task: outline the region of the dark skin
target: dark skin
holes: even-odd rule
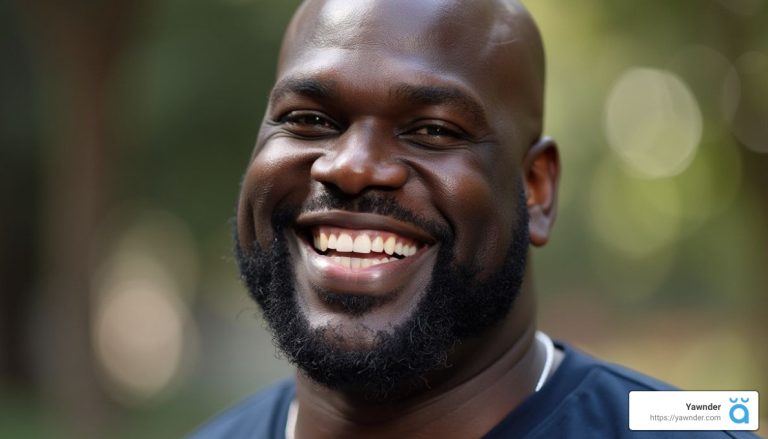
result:
[[[269,219],[276,208],[286,205],[302,206],[315,195],[331,190],[352,198],[374,190],[394,196],[400,205],[428,220],[449,228],[455,235],[456,262],[478,267],[477,279],[482,280],[500,267],[517,221],[518,185],[523,184],[529,217],[530,244],[537,246],[546,244],[555,217],[559,162],[555,142],[541,135],[543,96],[543,49],[534,23],[518,4],[505,1],[328,1],[306,1],[293,19],[283,43],[273,93],[242,188],[238,214],[239,245],[247,252],[253,241],[268,247],[274,235]],[[430,388],[396,401],[371,401],[352,389],[339,390],[321,386],[298,374],[296,438],[393,437],[481,437],[533,392],[545,360],[545,351],[535,340],[535,302],[529,274],[508,317],[481,336],[464,340],[450,354],[451,367],[426,376]],[[389,330],[410,316],[431,276],[440,241],[415,225],[381,215],[326,211],[300,214],[288,235],[300,308],[312,328],[334,326],[339,336],[335,342],[348,349],[367,348],[373,343],[371,330]],[[323,227],[390,232],[416,243],[419,252],[402,260],[363,269],[330,266],[316,255],[307,236]],[[320,300],[318,290],[386,298],[362,315],[354,315]]]

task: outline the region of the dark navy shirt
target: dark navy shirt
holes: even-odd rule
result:
[[[555,373],[537,393],[533,394],[483,437],[487,439],[532,438],[679,438],[687,437],[704,438],[753,438],[757,436],[747,432],[697,431],[688,432],[676,431],[630,431],[628,427],[628,392],[634,390],[675,390],[671,386],[623,367],[598,360],[574,349],[565,344],[557,343],[558,347],[565,352],[564,359]],[[289,406],[295,395],[295,381],[287,380],[249,398],[221,414],[205,425],[188,439],[284,439],[285,428]]]

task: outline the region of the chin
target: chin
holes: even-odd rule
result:
[[[235,252],[241,275],[252,297],[261,307],[277,346],[306,376],[325,387],[361,394],[371,399],[385,401],[404,397],[429,385],[428,377],[449,367],[450,354],[462,339],[481,335],[508,315],[519,292],[525,270],[528,241],[525,203],[521,222],[513,232],[513,239],[500,269],[485,281],[478,281],[478,267],[466,267],[455,262],[453,234],[447,232],[421,233],[430,228],[413,228],[402,217],[389,221],[380,221],[380,216],[338,215],[332,217],[306,216],[304,225],[294,221],[299,215],[278,212],[272,220],[275,237],[269,248],[262,248],[254,241],[246,254],[235,232]],[[389,233],[406,238],[410,247],[393,260],[358,268],[346,267],[346,260],[338,264],[332,259],[338,254],[322,254],[330,248],[321,235],[332,230],[329,222],[339,229],[365,230]],[[358,279],[352,270],[366,271]],[[333,250],[344,252],[348,247]]]

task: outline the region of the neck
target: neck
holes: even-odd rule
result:
[[[545,349],[535,341],[534,299],[529,285],[525,285],[506,319],[479,338],[464,341],[452,354],[450,368],[425,378],[429,385],[426,390],[396,402],[380,402],[368,400],[358,394],[340,391],[320,386],[301,374],[297,377],[297,398],[299,406],[295,435],[296,439],[317,438],[350,438],[355,437],[378,438],[402,436],[429,437],[479,437],[486,433],[534,391],[545,362]]]

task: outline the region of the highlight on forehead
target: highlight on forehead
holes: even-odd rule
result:
[[[545,68],[543,46],[538,29],[532,18],[520,2],[511,0],[305,0],[297,11],[286,32],[278,66],[278,77],[288,68],[302,65],[304,54],[315,49],[379,50],[427,59],[435,65],[450,69],[474,64],[480,72],[497,72],[486,78],[486,84],[497,89],[490,94],[504,97],[509,102],[519,102],[533,132],[540,132],[543,113],[543,97]]]
[[[520,45],[529,45],[536,65],[543,62],[542,44],[536,25],[524,6],[518,0],[348,0],[305,0],[297,10],[285,35],[283,52],[296,50],[310,45],[315,47],[334,46],[354,46],[362,44],[381,46],[409,44],[422,45],[425,39],[443,41],[447,47],[453,45],[458,41],[471,41],[487,48],[483,52],[492,51],[494,47],[511,44]],[[376,38],[367,38],[367,43],[361,43],[361,36],[374,34]]]

